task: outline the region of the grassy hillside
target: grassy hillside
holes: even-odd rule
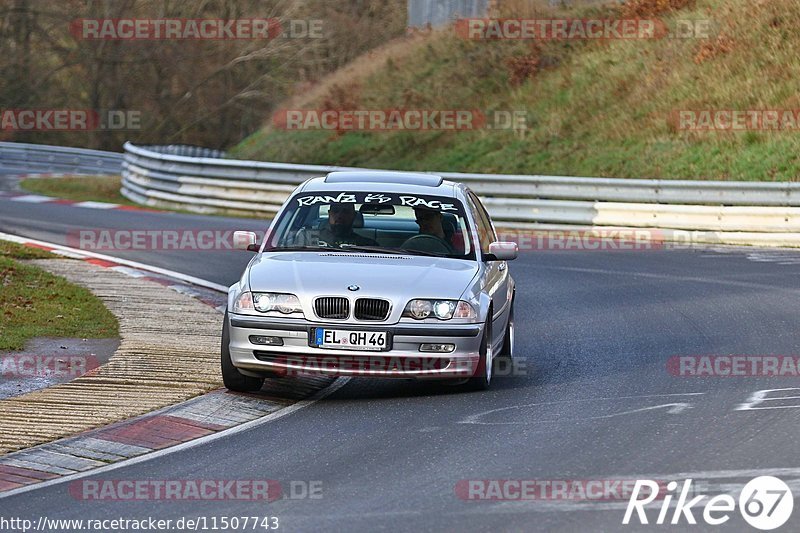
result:
[[[754,0],[749,2],[724,0],[635,0],[620,8],[591,8],[568,13],[572,17],[657,16],[672,28],[682,19],[712,19],[712,38],[596,41],[465,41],[451,31],[441,31],[396,46],[404,53],[382,55],[380,69],[366,69],[330,86],[326,93],[298,106],[295,98],[291,109],[385,109],[390,108],[524,110],[528,116],[525,134],[497,130],[406,132],[279,131],[269,123],[232,150],[237,157],[277,161],[366,166],[382,168],[632,177],[793,181],[800,170],[800,130],[768,132],[689,132],[678,129],[673,111],[683,109],[800,109],[796,80],[800,77],[800,34],[792,30],[800,16],[800,4],[794,0]]]

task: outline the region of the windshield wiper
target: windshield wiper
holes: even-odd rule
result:
[[[340,250],[369,252],[384,253],[403,255],[407,252],[398,249],[378,246],[362,245],[340,244]]]
[[[294,251],[323,251],[328,252],[337,250],[337,248],[328,246],[284,246],[280,247],[265,248],[264,252],[271,252]]]
[[[342,249],[357,251],[384,253],[388,253],[400,255],[416,255],[436,257],[448,257],[448,255],[444,254],[419,250],[414,250],[391,248],[376,246],[366,246],[343,244],[341,244]]]
[[[419,250],[404,250],[404,253],[411,255],[416,255],[432,257],[441,257],[445,258],[450,257],[450,254]]]

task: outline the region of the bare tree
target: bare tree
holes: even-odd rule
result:
[[[227,147],[258,128],[273,109],[304,81],[314,81],[372,47],[404,32],[404,0],[348,0],[337,2],[326,0],[68,0],[57,2],[41,0],[0,0],[0,76],[8,82],[0,90],[0,108],[57,108],[132,111],[141,116],[141,130],[131,131],[98,130],[88,132],[2,131],[5,139],[118,149],[124,140],[201,144],[212,147]],[[287,31],[316,19],[322,22],[322,36],[287,35],[269,39],[239,40],[123,40],[85,39],[70,32],[71,25],[80,19],[236,19],[247,18],[274,19]]]

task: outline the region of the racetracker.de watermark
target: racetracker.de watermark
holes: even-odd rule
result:
[[[524,110],[501,110],[485,111],[474,109],[395,109],[281,109],[274,114],[272,119],[274,127],[288,131],[319,130],[340,132],[353,131],[386,132],[391,131],[455,131],[500,130],[523,131],[527,129],[528,112]]]
[[[0,378],[10,379],[15,378],[73,378],[82,376],[100,367],[101,363],[95,356],[85,356],[77,355],[57,356],[22,354],[0,356]]]
[[[102,110],[80,109],[10,108],[0,109],[0,130],[17,132],[38,131],[111,131],[138,130],[142,128],[142,119],[141,112],[137,110]]]
[[[697,110],[684,109],[671,111],[666,122],[676,126],[679,131],[708,131],[725,132],[748,131],[800,131],[800,109],[703,109]]]
[[[385,375],[409,373],[426,374],[445,374],[457,377],[472,377],[484,374],[476,358],[449,358],[445,352],[438,356],[427,356],[423,353],[417,354],[393,354],[388,355],[366,354],[362,355],[344,354],[317,355],[291,354],[272,355],[269,360],[276,365],[274,372],[279,375],[286,376],[375,375]],[[524,358],[515,358],[511,360],[496,358],[494,362],[492,372],[493,377],[517,377],[527,375],[527,364]],[[251,337],[251,342],[259,340]]]
[[[665,233],[660,230],[613,228],[596,228],[598,229],[552,230],[503,229],[497,230],[497,238],[501,241],[516,242],[520,251],[642,251],[662,249],[678,244],[667,241]]]
[[[666,367],[669,374],[679,377],[800,377],[800,356],[796,355],[684,355],[669,357]]]
[[[71,21],[70,32],[77,40],[124,40],[129,41],[146,40],[267,40],[283,38],[316,39],[323,38],[323,21],[319,19],[295,19],[285,20],[278,18],[204,19],[170,18],[84,18]]]
[[[201,229],[176,229],[159,230],[145,229],[128,229],[124,230],[108,229],[78,229],[70,230],[67,234],[67,246],[89,251],[125,251],[136,250],[179,251],[221,251],[241,249],[246,244],[237,242],[233,230]]]
[[[627,501],[634,492],[637,479],[466,479],[457,481],[454,492],[459,499],[470,501],[563,501],[567,502],[590,501]]]
[[[304,500],[317,500],[323,498],[323,482],[319,480],[294,480],[283,482],[272,479],[118,479],[111,480],[84,479],[71,482],[68,487],[69,494],[76,500],[87,501],[236,501],[271,502],[281,499]]]
[[[708,39],[714,34],[713,21],[709,19],[690,19],[674,21],[669,25],[659,19],[632,18],[628,19],[607,19],[539,18],[465,18],[456,20],[455,27],[456,33],[460,38],[470,40],[649,40],[667,38],[689,38]]]
[[[605,252],[612,251],[646,251],[666,249],[679,249],[691,246],[693,242],[686,236],[669,234],[663,230],[653,229],[612,228],[601,228],[567,230],[499,229],[496,236],[497,240],[517,243],[519,250],[536,252],[589,251]],[[85,228],[68,230],[67,245],[78,249],[97,252],[108,251],[226,251],[243,249],[246,242],[237,242],[234,230],[184,228],[162,229],[124,229]],[[257,242],[263,242],[266,232],[257,232]],[[495,239],[494,235],[479,235],[483,239]]]

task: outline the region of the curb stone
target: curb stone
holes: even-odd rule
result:
[[[106,261],[37,244],[24,243],[82,260],[60,259],[28,261],[74,283],[88,286],[120,320],[121,344],[111,360],[95,371],[67,383],[0,401],[0,455],[0,487],[0,493],[83,472],[180,444],[252,421],[277,412],[320,391],[336,380],[329,377],[309,377],[269,380],[258,394],[232,393],[219,388],[218,350],[221,313],[224,309],[225,295]],[[164,314],[177,312],[188,318],[178,321],[163,321]],[[190,345],[185,340],[189,335],[193,339]]]

